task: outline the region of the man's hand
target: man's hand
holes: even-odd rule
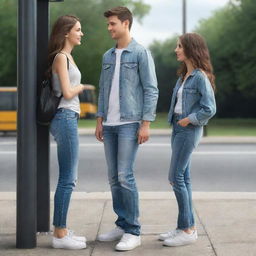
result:
[[[188,117],[185,118],[180,120],[179,119],[178,123],[180,126],[185,127],[190,123],[190,121]]]
[[[141,144],[145,142],[149,139],[150,131],[150,121],[142,121],[142,123],[138,132],[138,144]]]
[[[100,118],[97,118],[96,130],[95,131],[95,136],[97,139],[98,140],[101,142],[103,142],[103,126],[102,124],[103,118],[99,117]]]

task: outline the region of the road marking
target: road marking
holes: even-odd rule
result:
[[[16,142],[14,141],[8,141],[10,142],[6,141],[8,142],[1,142],[0,145],[16,145]]]
[[[193,154],[194,155],[206,156],[209,155],[244,155],[256,155],[256,151],[194,151]],[[171,148],[170,143],[146,143],[140,146],[143,148],[146,147],[166,147]],[[79,147],[84,148],[98,147],[102,147],[103,149],[103,143],[99,143],[95,142],[97,143],[81,143],[80,142]],[[12,150],[14,151],[0,151],[0,155],[3,155],[16,154],[16,151]],[[0,145],[16,145],[16,142],[14,141],[8,141],[0,143]],[[54,142],[50,144],[54,149],[57,145]]]
[[[193,155],[256,155],[256,151],[205,151],[199,152],[201,151],[197,151],[193,152]]]
[[[193,152],[193,155],[207,156],[208,155],[238,155],[242,156],[247,155],[256,155],[256,151],[197,151]],[[16,151],[0,151],[0,155],[16,154]],[[87,147],[89,147],[91,146],[87,144]],[[95,146],[94,144],[93,146]]]

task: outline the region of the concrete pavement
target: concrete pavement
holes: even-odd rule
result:
[[[132,251],[121,253],[134,256],[165,256],[169,255],[176,256],[251,256],[256,256],[256,193],[198,192],[193,193],[196,220],[199,236],[198,242],[192,245],[174,248],[164,247],[161,242],[157,240],[158,234],[172,228],[175,228],[177,213],[176,201],[173,192],[140,192],[140,207],[141,215],[140,219],[142,226],[142,246],[139,247]],[[96,193],[74,192],[70,207],[68,224],[71,229],[75,230],[77,234],[85,235],[88,241],[87,245],[87,249],[79,251],[56,250],[50,247],[51,236],[43,234],[38,235],[38,248],[26,250],[15,249],[16,209],[15,193],[10,193],[0,192],[0,256],[25,256],[58,255],[109,256],[121,254],[118,252],[114,251],[115,242],[105,243],[96,241],[95,239],[98,233],[104,232],[114,227],[115,216],[112,210],[112,205],[110,193]]]

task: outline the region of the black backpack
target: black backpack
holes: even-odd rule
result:
[[[54,93],[52,86],[52,77],[51,77],[42,81],[40,85],[40,92],[37,104],[37,123],[41,125],[49,125],[51,121],[54,117],[57,111],[62,95],[57,97]],[[69,60],[67,56],[67,67],[69,70]]]

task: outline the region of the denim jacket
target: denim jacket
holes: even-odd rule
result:
[[[184,118],[188,117],[192,125],[197,125],[202,126],[207,124],[209,119],[216,113],[216,106],[214,92],[210,83],[210,82],[204,73],[199,69],[195,69],[186,80],[183,88],[182,99],[182,111],[181,118]],[[173,122],[173,118],[177,95],[178,90],[182,83],[181,77],[179,78],[173,90],[172,98],[169,112],[168,117],[168,122],[171,123]]]
[[[155,71],[155,64],[149,51],[139,44],[133,39],[122,53],[121,57],[120,70],[119,98],[120,106],[120,121],[138,121],[143,120],[150,121],[154,121],[158,95],[157,81]],[[97,117],[102,117],[105,121],[107,118],[108,109],[109,103],[109,98],[115,67],[116,59],[115,48],[112,48],[103,55],[102,68],[99,85],[100,90],[99,92]]]

